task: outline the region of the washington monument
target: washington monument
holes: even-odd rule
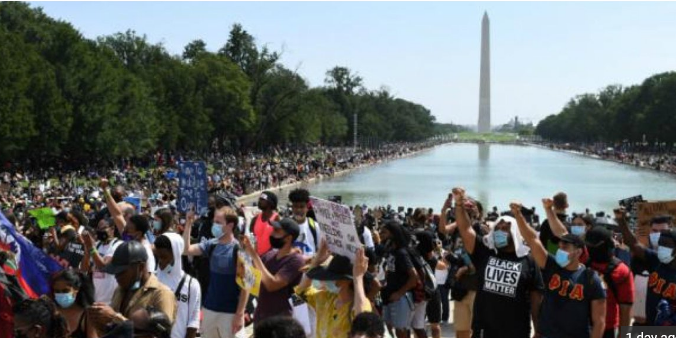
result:
[[[490,108],[490,48],[489,25],[489,19],[487,14],[485,11],[482,21],[481,46],[480,82],[479,112],[478,129],[478,133],[487,133],[491,131]]]

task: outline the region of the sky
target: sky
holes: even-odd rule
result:
[[[69,22],[88,39],[133,29],[153,43],[162,43],[171,54],[181,54],[185,45],[196,39],[205,40],[208,50],[216,51],[226,43],[232,24],[239,23],[261,44],[266,44],[270,49],[283,52],[281,62],[288,68],[295,69],[313,86],[323,86],[326,72],[335,66],[344,66],[361,76],[366,89],[376,90],[386,86],[394,96],[426,106],[439,122],[475,125],[478,119],[481,18],[486,11],[490,19],[491,65],[491,112],[493,125],[504,124],[517,115],[521,121],[537,122],[549,115],[558,113],[570,99],[579,94],[596,92],[610,84],[634,85],[655,74],[676,70],[676,2],[328,2],[31,2],[31,6],[40,6],[49,16]]]

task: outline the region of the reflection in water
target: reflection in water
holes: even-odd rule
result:
[[[488,164],[488,161],[490,157],[490,144],[480,144],[478,145],[479,157],[479,162],[480,166],[484,166]]]
[[[489,174],[489,170],[490,164],[489,165],[490,153],[490,144],[483,143],[485,144],[478,144],[478,153],[479,157],[478,166],[478,174],[480,181],[486,182],[490,180]],[[490,195],[489,191],[490,185],[486,184],[480,186],[478,190],[478,200],[483,203],[484,210],[491,210],[487,204],[490,199]]]

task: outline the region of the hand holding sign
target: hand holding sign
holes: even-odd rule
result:
[[[356,251],[362,246],[357,233],[353,214],[347,206],[321,199],[315,197],[311,197],[312,204],[317,218],[317,222],[321,229],[323,236],[326,240],[329,248],[332,253],[348,257],[352,261],[354,261]]]

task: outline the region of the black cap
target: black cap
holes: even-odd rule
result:
[[[586,246],[583,240],[578,236],[568,233],[560,238],[560,242],[561,241],[565,243],[569,243],[572,244],[578,248],[582,248]]]
[[[122,272],[132,265],[137,263],[146,262],[148,259],[148,255],[145,247],[139,241],[131,240],[133,241],[128,241],[121,244],[117,247],[110,263],[104,267],[103,271],[109,274],[118,274]]]
[[[262,192],[259,198],[267,201],[271,203],[276,210],[278,203],[278,199],[276,195],[272,192],[268,191],[263,191],[265,192]]]
[[[595,226],[585,234],[585,241],[587,246],[592,247],[598,247],[604,244],[608,245],[608,244],[612,243],[612,232],[608,229],[603,226]]]
[[[275,221],[271,222],[272,227],[284,230],[285,232],[293,237],[293,240],[296,240],[300,233],[300,229],[298,224],[294,220],[290,218],[284,218],[279,221]]]
[[[352,280],[353,278],[352,272],[353,266],[348,257],[340,255],[333,255],[333,257],[328,265],[329,266],[319,266],[312,269],[307,272],[307,277],[311,279],[323,281],[348,280]]]

